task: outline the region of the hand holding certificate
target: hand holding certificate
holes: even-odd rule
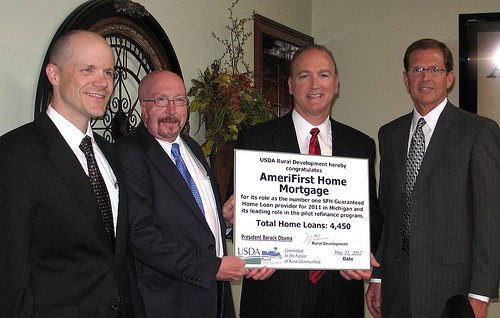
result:
[[[247,267],[269,267],[286,269],[370,269],[369,197],[368,159],[319,156],[306,156],[297,154],[240,150],[235,150],[235,217],[234,234],[235,254],[245,260]]]

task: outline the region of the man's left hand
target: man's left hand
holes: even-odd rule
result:
[[[488,303],[486,302],[484,302],[474,298],[468,297],[469,300],[474,312],[476,318],[486,318],[487,308]]]
[[[270,277],[275,271],[275,269],[274,268],[270,268],[265,267],[261,268],[255,268],[251,270],[246,274],[245,275],[246,278],[251,278],[255,280],[264,280]]]
[[[234,206],[235,204],[234,199],[234,195],[231,195],[230,197],[223,206],[222,209],[222,214],[227,226],[232,226],[234,222]]]
[[[369,270],[344,270],[340,271],[340,273],[346,280],[350,280],[354,279],[359,280],[372,278],[371,277],[373,271],[373,267],[379,267],[380,265],[377,261],[372,253],[371,254],[371,269]]]

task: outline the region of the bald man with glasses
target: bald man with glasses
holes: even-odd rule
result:
[[[140,83],[139,94],[143,121],[136,130],[120,138],[116,144],[123,164],[129,202],[130,220],[130,238],[131,248],[136,260],[138,283],[144,302],[148,318],[165,317],[187,318],[196,317],[235,317],[229,281],[238,281],[242,276],[255,279],[265,279],[274,272],[270,269],[252,270],[244,269],[245,261],[235,256],[227,256],[225,241],[227,227],[232,225],[234,201],[232,197],[222,206],[218,186],[199,145],[182,130],[188,118],[189,107],[184,84],[180,76],[168,71],[156,71],[147,75]]]

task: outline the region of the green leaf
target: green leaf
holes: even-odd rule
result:
[[[207,139],[203,145],[202,144],[202,149],[205,156],[206,157],[208,157],[209,156],[211,152],[213,147],[214,141],[213,139]]]
[[[193,112],[199,110],[199,112],[204,112],[206,108],[209,104],[209,102],[203,101],[196,99],[190,103],[190,111]]]
[[[238,133],[238,129],[236,125],[228,125],[227,127],[229,131],[231,131],[235,133]]]
[[[198,93],[199,87],[194,83],[193,82],[194,86],[192,86],[189,90],[187,94],[187,96],[194,96]],[[192,81],[194,81],[193,79]]]
[[[238,124],[242,122],[246,116],[246,114],[238,111],[234,111],[231,115],[227,117],[226,124],[230,125],[234,125]]]
[[[212,74],[211,74],[209,69],[208,66],[204,72],[203,76],[210,81],[212,78]]]

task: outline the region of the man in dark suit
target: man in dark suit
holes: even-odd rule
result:
[[[377,254],[381,267],[372,275],[382,280],[372,281],[367,292],[367,305],[376,317],[439,317],[448,299],[455,294],[467,295],[477,317],[485,317],[489,298],[498,296],[500,269],[500,195],[500,129],[494,121],[466,112],[453,106],[447,99],[447,90],[452,86],[454,79],[452,54],[444,43],[430,39],[422,39],[411,44],[406,51],[404,59],[404,80],[414,104],[414,110],[382,127],[379,132],[381,161],[380,166],[380,201],[385,220],[381,242]]]
[[[60,37],[52,51],[46,73],[53,87],[53,103],[35,121],[10,132],[0,138],[0,210],[0,317],[66,317],[145,317],[133,267],[134,263],[127,250],[128,234],[128,218],[125,183],[118,157],[111,145],[98,135],[94,135],[90,126],[90,118],[102,115],[113,89],[114,60],[111,48],[103,38],[93,32],[75,31]],[[99,171],[101,176],[95,183],[102,186],[99,201],[89,180]],[[93,167],[80,147],[81,143],[91,148]],[[107,205],[101,206],[101,198]]]
[[[187,120],[189,108],[184,83],[178,75],[167,71],[157,71],[147,75],[140,83],[139,92],[142,114],[142,122],[136,130],[119,139],[116,144],[124,167],[129,199],[131,248],[136,260],[139,287],[144,300],[147,316],[151,318],[169,316],[178,318],[205,317],[235,317],[229,282],[239,280],[243,275],[257,279],[265,279],[273,270],[249,270],[244,268],[245,262],[236,256],[226,256],[225,238],[227,225],[232,224],[234,202],[232,198],[221,207],[218,186],[199,145],[191,137],[180,133]]]
[[[329,116],[334,98],[338,91],[339,82],[335,63],[331,52],[323,46],[313,45],[302,48],[296,52],[291,64],[291,75],[289,79],[289,89],[295,100],[294,110],[283,117],[248,128],[240,133],[236,147],[242,149],[247,149],[308,154],[311,137],[310,131],[314,128],[319,128],[318,138],[322,155],[329,155],[365,158],[369,159],[370,200],[372,248],[376,248],[380,235],[383,220],[378,205],[374,172],[375,144],[373,139],[350,127],[335,121]],[[355,318],[364,316],[363,283],[360,279],[370,277],[372,271],[326,271],[315,284],[309,278],[309,270],[278,270],[275,274],[265,281],[244,280],[241,301],[241,318],[264,317],[346,317]]]

